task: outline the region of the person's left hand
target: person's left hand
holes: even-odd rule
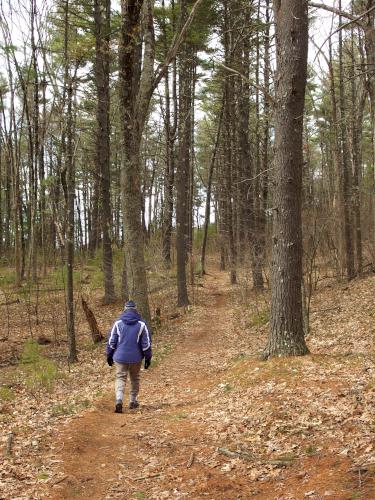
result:
[[[113,364],[113,355],[107,355],[107,362],[109,366],[112,366]]]
[[[145,369],[147,370],[151,364],[151,358],[149,359],[145,359],[144,366]]]

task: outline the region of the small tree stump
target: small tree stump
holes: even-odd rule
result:
[[[83,295],[81,298],[82,306],[86,316],[86,318],[90,328],[92,338],[94,343],[98,343],[103,342],[104,338],[100,331],[94,314],[83,297]]]

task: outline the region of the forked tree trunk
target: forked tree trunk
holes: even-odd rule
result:
[[[308,39],[308,21],[307,0],[274,0],[274,12],[276,24],[277,74],[275,89],[275,155],[273,249],[271,280],[272,295],[271,300],[271,314],[269,338],[265,353],[265,358],[273,356],[303,355],[308,353],[304,336],[302,306],[302,234],[301,211],[302,171],[302,141],[304,102],[306,82]]]
[[[179,34],[174,41],[164,63],[158,66],[157,70],[154,74],[154,60],[155,48],[153,26],[153,0],[121,0],[121,16],[122,22],[119,49],[120,104],[122,128],[122,172],[121,181],[124,219],[127,274],[130,296],[136,300],[140,311],[146,320],[150,320],[150,315],[144,254],[144,244],[141,215],[142,211],[141,175],[140,158],[140,145],[152,95],[154,91],[164,76],[169,65],[175,57],[178,50],[186,35],[187,31],[202,0],[196,0],[186,21]],[[141,13],[144,3],[145,7],[143,44],[140,45]],[[144,52],[143,60],[141,65],[139,47],[143,46]]]

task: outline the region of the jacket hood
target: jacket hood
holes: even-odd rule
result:
[[[126,324],[134,324],[141,320],[141,316],[139,314],[136,310],[127,310],[121,314],[120,319],[122,321]]]

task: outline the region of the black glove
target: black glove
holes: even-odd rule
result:
[[[144,364],[144,369],[146,369],[147,370],[151,364],[151,358],[149,359],[145,359]]]
[[[111,354],[107,355],[107,362],[109,366],[112,366],[113,364],[113,356],[114,355]]]

